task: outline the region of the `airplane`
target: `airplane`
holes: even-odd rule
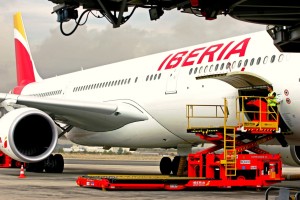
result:
[[[166,171],[177,166],[176,157],[189,155],[191,148],[204,142],[198,137],[187,132],[186,104],[210,104],[219,105],[224,103],[224,98],[228,99],[228,110],[236,110],[235,99],[239,96],[258,96],[267,95],[265,87],[272,84],[276,92],[283,94],[283,101],[280,106],[281,127],[291,134],[284,136],[289,146],[285,148],[281,147],[275,140],[270,143],[269,150],[280,152],[284,163],[295,166],[300,166],[300,127],[299,118],[300,113],[298,64],[300,60],[299,53],[281,53],[272,43],[272,39],[266,31],[259,32],[169,51],[71,73],[46,79],[41,78],[35,65],[31,54],[21,15],[17,13],[14,17],[14,31],[16,55],[17,79],[17,86],[8,93],[0,93],[1,108],[5,110],[0,120],[0,150],[15,160],[28,163],[31,171],[63,172],[64,164],[63,158],[60,154],[52,155],[58,139],[63,135],[73,143],[89,146],[94,146],[140,148],[177,148],[178,155],[172,160],[163,158],[160,164],[161,171]],[[199,122],[201,126],[221,126],[223,122],[204,119]],[[236,124],[236,117],[233,113],[228,115],[228,123]]]

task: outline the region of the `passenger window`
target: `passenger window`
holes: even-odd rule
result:
[[[128,79],[128,84],[130,84],[131,78]]]
[[[189,75],[191,75],[193,70],[193,69],[192,67],[189,71]]]
[[[215,71],[217,71],[219,66],[219,64],[216,64],[215,69]]]
[[[115,79],[114,86],[116,86],[118,81],[116,80]]]
[[[265,56],[264,60],[263,61],[263,62],[265,65],[268,61],[268,56]]]
[[[232,69],[234,69],[236,65],[236,61],[234,61],[232,65]]]
[[[161,77],[161,72],[158,76],[158,79],[162,78]]]
[[[238,63],[238,68],[240,68],[242,63],[242,61],[241,59]]]
[[[213,68],[213,65],[211,65],[209,71],[211,72]]]
[[[253,57],[250,62],[250,66],[252,66],[254,63],[255,59]]]
[[[122,79],[121,84],[122,86],[124,82],[124,79]],[[147,76],[147,81],[149,77],[150,76]]]
[[[147,75],[146,80],[147,82],[149,78],[149,75]],[[123,79],[122,82],[121,84],[123,84]]]
[[[279,57],[278,61],[281,62],[283,61],[284,55],[282,53]]]
[[[207,72],[208,68],[208,66],[206,66],[204,70],[205,74]]]
[[[203,69],[203,66],[201,66],[199,70],[199,73],[201,73]]]
[[[271,61],[269,62],[273,63],[275,60],[276,56],[274,54],[271,58]]]
[[[244,67],[246,67],[248,63],[248,59],[247,58],[244,62]]]
[[[198,70],[198,67],[196,67],[194,71],[194,74],[196,74]]]
[[[222,63],[220,69],[221,70],[223,70],[224,66],[224,63]]]
[[[152,74],[150,77],[150,82],[152,80],[153,76]]]
[[[138,77],[136,77],[135,82],[135,84],[138,80]],[[118,84],[119,86],[119,82],[120,82],[119,80]]]
[[[261,58],[260,56],[257,60],[256,64],[259,65],[261,60]]]
[[[229,61],[226,66],[226,69],[230,69],[231,65],[231,63]]]
[[[154,79],[155,81],[157,77],[157,74],[155,74]]]

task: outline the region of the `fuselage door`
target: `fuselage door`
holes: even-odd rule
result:
[[[178,67],[174,69],[170,74],[167,81],[166,90],[165,94],[167,95],[168,94],[176,94],[177,92],[177,82],[179,74],[180,68],[181,67]]]

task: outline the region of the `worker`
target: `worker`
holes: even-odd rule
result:
[[[272,85],[268,85],[267,87],[268,93],[268,97],[266,97],[267,102],[268,106],[268,115],[269,120],[277,120],[277,105],[276,94],[273,90],[273,86]]]

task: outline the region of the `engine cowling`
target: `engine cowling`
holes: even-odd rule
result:
[[[284,147],[277,145],[260,145],[260,149],[261,148],[273,154],[277,154],[278,153],[281,155],[282,161],[285,164],[291,166],[295,166],[299,167],[300,165],[300,146],[290,145],[288,147]]]
[[[11,111],[4,115],[0,120],[0,150],[12,158],[19,161],[23,162],[32,163],[41,161],[48,157],[53,151],[57,143],[57,131],[56,126],[53,120],[45,113],[39,110],[32,108],[20,108]]]

